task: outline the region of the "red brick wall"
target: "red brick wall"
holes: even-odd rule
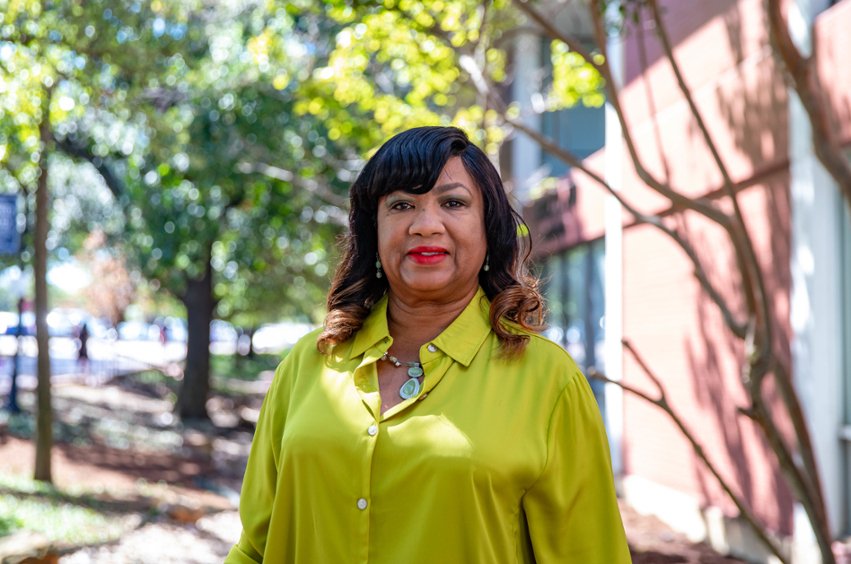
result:
[[[783,534],[792,534],[792,500],[770,450],[754,425],[735,410],[748,404],[739,376],[744,359],[742,343],[729,333],[717,308],[697,284],[690,261],[672,241],[655,228],[634,224],[625,212],[624,251],[624,333],[663,382],[670,402],[676,407],[720,471],[766,523]],[[787,94],[770,48],[762,0],[663,0],[663,16],[685,81],[740,194],[740,203],[765,276],[779,330],[775,340],[782,355],[789,359],[790,233]],[[626,38],[626,81],[621,98],[640,159],[652,174],[686,195],[711,197],[728,212],[731,203],[721,195],[722,177],[676,82],[651,23],[645,21]],[[624,461],[626,474],[643,477],[723,509],[730,516],[737,512],[672,422],[658,408],[628,394],[625,398]],[[625,148],[626,161],[623,194],[641,212],[666,214],[668,221],[684,230],[701,257],[715,286],[739,308],[738,274],[733,253],[722,229],[694,213],[670,215],[669,203],[638,180]],[[851,0],[844,0],[818,17],[815,30],[821,77],[830,94],[837,135],[851,143],[851,27]],[[602,236],[604,191],[591,179],[576,172],[577,205],[562,219],[573,231],[543,246],[547,253]],[[627,352],[623,374],[627,383],[655,393],[651,383]],[[587,160],[588,165],[602,174],[605,159],[602,151]],[[778,411],[783,409],[775,396],[769,395]],[[781,427],[788,432],[788,421],[780,420]]]
[[[744,357],[742,344],[727,329],[717,308],[697,284],[690,261],[670,239],[649,226],[634,226],[624,232],[624,334],[663,381],[668,396],[724,476],[770,526],[786,534],[791,533],[791,499],[770,452],[754,425],[735,411],[748,403],[739,377]],[[788,132],[786,91],[770,51],[761,0],[713,2],[688,1],[664,2],[663,20],[675,45],[675,57],[711,135],[734,182],[745,183],[739,199],[770,287],[781,329],[779,340],[787,358],[790,332],[788,320],[790,280],[789,269]],[[622,96],[640,158],[656,177],[689,196],[718,194],[723,179],[671,71],[651,24],[643,24],[643,34],[634,29],[626,42],[628,80]],[[678,430],[659,409],[627,394],[625,401],[625,471],[691,495],[734,516],[736,510]],[[722,229],[695,213],[668,218],[683,229],[697,250],[717,288],[741,311],[738,271],[731,247]],[[662,212],[668,209],[666,201],[646,188],[630,169],[623,192],[644,212]],[[652,390],[649,380],[627,353],[624,369],[625,381]],[[729,211],[729,201],[723,198],[717,203]]]
[[[760,433],[748,419],[737,414],[736,408],[748,405],[739,377],[743,354],[741,343],[730,335],[717,308],[701,290],[692,273],[691,263],[671,240],[650,226],[637,226],[626,230],[624,238],[624,333],[665,386],[668,399],[702,443],[711,460],[767,523],[786,533],[791,533],[791,500]],[[737,512],[677,428],[663,412],[637,397],[625,396],[625,467],[627,475],[636,475],[696,497],[702,502],[722,507],[730,516]],[[776,174],[769,184],[760,184],[746,190],[740,199],[773,289],[775,314],[781,319],[788,319],[788,202],[786,173]],[[719,228],[695,213],[684,217],[690,239],[703,258],[712,280],[730,295],[738,280],[731,250]],[[628,353],[625,362],[625,381],[654,394],[656,390]]]

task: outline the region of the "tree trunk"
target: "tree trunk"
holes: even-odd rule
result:
[[[212,269],[209,262],[201,279],[190,279],[187,283],[186,292],[181,298],[187,310],[187,348],[186,365],[182,387],[179,394],[177,409],[181,419],[207,419],[206,402],[209,391],[210,337],[210,324],[212,317],[214,302],[212,295]]]
[[[18,387],[17,383],[18,371],[18,366],[21,350],[21,337],[24,333],[24,329],[22,316],[24,309],[24,297],[18,299],[18,324],[15,333],[15,353],[12,360],[11,384],[7,408],[11,413],[16,414],[21,412],[18,401]]]
[[[256,330],[257,329],[255,325],[253,325],[248,329],[249,343],[248,351],[247,355],[249,359],[255,358],[255,353],[253,341]]]
[[[34,243],[35,253],[34,275],[35,279],[35,301],[36,335],[38,347],[37,368],[37,401],[36,454],[34,479],[52,483],[51,454],[53,440],[52,431],[51,383],[48,327],[46,318],[48,313],[47,262],[48,212],[49,197],[48,190],[48,179],[47,146],[49,125],[45,116],[41,129],[41,137],[45,147],[41,152],[40,173],[37,184],[36,199],[36,219]]]

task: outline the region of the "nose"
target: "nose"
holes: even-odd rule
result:
[[[440,216],[439,208],[430,205],[426,205],[417,210],[414,218],[409,230],[409,234],[427,237],[444,233],[445,227]]]

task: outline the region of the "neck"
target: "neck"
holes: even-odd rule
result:
[[[474,297],[478,289],[478,285],[474,285],[472,289],[456,299],[449,301],[437,302],[413,300],[408,300],[390,291],[388,298],[388,330],[394,341],[393,348],[400,358],[418,354],[419,348],[439,335],[455,320]]]

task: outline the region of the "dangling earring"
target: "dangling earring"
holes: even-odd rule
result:
[[[376,255],[377,260],[375,264],[377,270],[376,273],[376,278],[382,278],[383,276],[382,268],[382,264],[380,260],[380,256],[377,252]]]
[[[488,272],[490,267],[489,266],[489,253],[490,252],[486,253],[486,259],[484,265],[482,269],[484,272]]]

